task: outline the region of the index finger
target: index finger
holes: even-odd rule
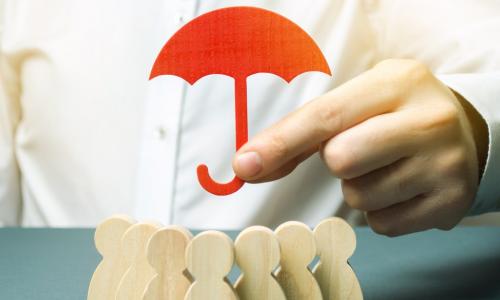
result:
[[[319,97],[293,112],[277,123],[257,135],[243,146],[237,152],[233,161],[233,168],[237,176],[245,180],[257,180],[275,171],[292,159],[311,148],[318,147],[322,142],[359,123],[373,116],[393,111],[397,105],[399,98],[396,91],[391,89],[389,85],[383,83],[384,79],[377,70],[372,69]]]

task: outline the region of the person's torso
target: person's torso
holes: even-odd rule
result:
[[[332,177],[317,155],[310,158],[287,177],[271,183],[244,185],[240,191],[225,197],[211,195],[200,187],[195,168],[202,163],[207,164],[214,179],[223,182],[234,177],[231,162],[235,149],[234,98],[234,83],[232,78],[221,75],[206,76],[192,86],[176,76],[162,76],[148,81],[150,70],[157,54],[173,33],[193,17],[220,7],[241,5],[262,7],[276,12],[295,22],[313,37],[325,56],[333,73],[332,77],[315,71],[303,74],[288,83],[274,74],[256,74],[248,77],[248,121],[250,137],[274,123],[306,102],[364,71],[375,63],[373,37],[364,5],[355,1],[206,1],[184,0],[158,2],[90,1],[76,3],[61,1],[44,2],[14,1],[7,3],[2,47],[7,55],[18,61],[22,86],[21,104],[22,118],[16,133],[16,154],[23,179],[23,225],[46,225],[59,226],[94,225],[112,213],[126,213],[141,219],[145,218],[184,225],[193,228],[238,228],[255,224],[273,226],[292,219],[314,224],[325,217],[338,213],[341,206],[340,183]]]

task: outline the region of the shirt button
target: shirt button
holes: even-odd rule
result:
[[[164,140],[166,137],[166,131],[164,127],[160,126],[156,128],[154,132],[154,137],[158,140]]]
[[[186,17],[182,14],[178,14],[177,17],[177,23],[181,24],[185,23]]]

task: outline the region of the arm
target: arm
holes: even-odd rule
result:
[[[319,147],[323,160],[334,175],[342,180],[342,189],[345,201],[352,207],[366,212],[368,224],[378,233],[393,236],[434,228],[451,229],[466,215],[472,205],[478,187],[479,167],[475,142],[470,123],[465,111],[452,91],[439,81],[425,65],[414,60],[391,59],[383,61],[370,70],[317,98],[258,135],[238,150],[233,166],[238,176],[250,182],[259,182],[277,179],[288,174],[299,163]],[[249,161],[260,164],[259,168],[249,168]]]
[[[18,225],[20,221],[21,207],[20,176],[15,156],[14,146],[15,140],[15,130],[20,117],[19,98],[19,83],[15,74],[14,69],[9,62],[2,46],[2,35],[0,30],[0,226],[9,226]],[[0,27],[2,24],[2,19],[0,15]]]
[[[470,122],[473,126],[476,142],[480,167],[480,183],[473,207],[468,214],[472,215],[500,210],[500,186],[499,182],[500,174],[500,72],[495,73],[479,74],[458,74],[444,75],[438,76],[441,80],[454,89],[461,99],[462,104],[469,116]]]
[[[496,16],[500,8],[493,1],[488,8],[474,3],[458,5],[454,1],[444,2],[407,1],[402,2],[383,2],[391,4],[382,20],[387,20],[387,32],[381,35],[380,63],[370,70],[311,102],[255,137],[238,151],[233,164],[236,173],[240,178],[252,182],[261,182],[277,179],[290,173],[300,162],[319,149],[326,164],[333,174],[342,179],[342,187],[345,200],[350,206],[366,212],[368,222],[375,231],[392,236],[434,228],[451,229],[470,211],[483,212],[497,210],[500,191],[497,185],[489,183],[499,179],[494,174],[500,167],[496,161],[498,156],[498,102],[500,95],[494,74],[500,65],[499,40],[491,38],[488,32],[498,32],[500,25]],[[485,125],[483,117],[490,130],[489,156],[486,160]],[[383,60],[391,57],[412,59],[395,59]],[[462,73],[471,74],[459,79]]]

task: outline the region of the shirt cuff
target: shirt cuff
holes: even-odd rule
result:
[[[469,212],[469,215],[475,215],[500,210],[500,72],[493,72],[489,73],[436,75],[442,82],[465,98],[482,116],[486,122],[488,127],[489,135],[488,156],[473,206]]]

